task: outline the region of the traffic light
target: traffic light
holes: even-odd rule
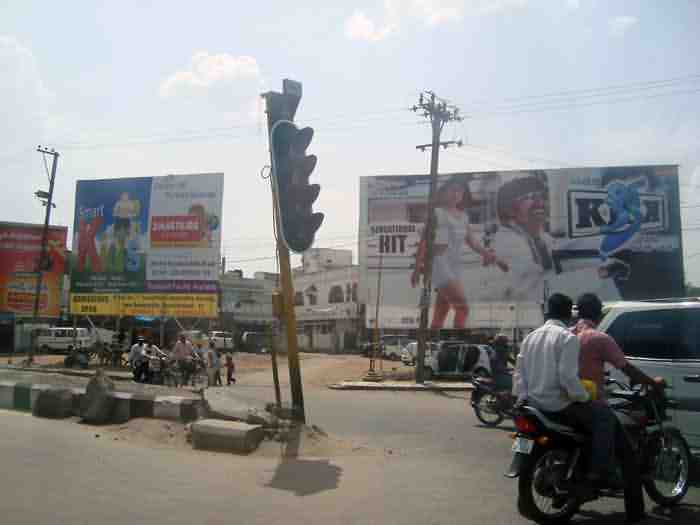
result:
[[[317,156],[307,155],[306,150],[311,142],[314,131],[309,127],[299,129],[292,121],[280,120],[273,125],[271,133],[272,157],[272,174],[278,199],[278,208],[280,231],[282,238],[289,249],[300,254],[312,246],[315,234],[323,222],[324,213],[314,213],[312,207],[320,192],[320,184],[309,184],[309,178],[317,163]]]

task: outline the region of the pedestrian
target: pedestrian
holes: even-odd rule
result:
[[[234,376],[235,370],[235,365],[233,359],[233,354],[227,351],[225,359],[226,360],[225,364],[227,371],[227,385],[235,384],[236,380]]]
[[[193,370],[193,348],[191,342],[187,340],[185,335],[181,333],[179,341],[175,345],[173,352],[174,360],[175,358],[176,365],[182,374],[184,386],[188,384]]]
[[[216,362],[218,357],[215,350],[214,346],[211,341],[206,355],[207,357],[206,363],[207,367],[208,386],[212,387],[216,385]]]
[[[216,386],[223,386],[221,374],[221,362],[222,358],[221,351],[215,348],[216,359],[215,376]]]

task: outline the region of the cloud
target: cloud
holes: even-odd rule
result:
[[[395,27],[391,24],[378,25],[363,12],[358,10],[353,13],[346,21],[345,26],[345,34],[347,38],[351,40],[374,41],[379,41],[384,39],[394,31]]]
[[[620,16],[614,17],[608,21],[608,25],[609,33],[614,37],[621,37],[625,35],[627,31],[638,23],[638,19],[633,16],[624,15]]]
[[[529,0],[385,0],[383,4],[382,22],[378,21],[380,17],[372,18],[365,11],[357,10],[345,21],[345,34],[348,39],[376,42],[383,40],[397,33],[400,26],[411,23],[431,27],[458,22],[466,16],[484,16],[526,6]]]
[[[578,9],[580,6],[580,0],[566,0],[566,6],[571,9]]]
[[[175,96],[182,93],[188,93],[204,91],[213,86],[221,84],[226,84],[243,79],[249,80],[253,79],[260,80],[260,69],[255,58],[248,56],[234,56],[226,53],[216,54],[209,54],[206,50],[193,54],[189,69],[176,72],[166,78],[161,84],[159,90],[160,96],[164,98]]]

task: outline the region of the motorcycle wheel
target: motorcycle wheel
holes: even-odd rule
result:
[[[688,445],[680,432],[674,428],[666,428],[663,432],[659,431],[653,433],[650,439],[648,466],[647,474],[643,478],[643,485],[650,498],[660,506],[669,507],[678,504],[685,496],[689,488],[689,475],[692,458]]]
[[[472,398],[473,407],[476,417],[485,425],[494,427],[500,424],[504,419],[504,415],[498,408],[499,401],[494,394],[487,392],[477,392],[479,391],[473,393]]]
[[[555,509],[555,485],[565,477],[568,469],[568,452],[560,449],[551,449],[540,453],[531,458],[529,465],[520,473],[518,489],[518,511],[525,517],[543,525],[558,525],[568,523],[578,511],[580,505],[575,495],[568,496],[562,505]]]

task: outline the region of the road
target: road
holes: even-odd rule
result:
[[[246,457],[115,441],[109,434],[73,422],[41,420],[26,414],[0,411],[0,456],[5,474],[0,482],[0,504],[4,523],[101,523],[202,523],[329,524],[468,524],[473,523],[526,524],[515,510],[516,484],[501,475],[510,461],[508,430],[482,428],[466,407],[465,396],[451,394],[330,391],[311,385],[326,363],[321,360],[306,363],[307,379],[306,400],[310,422],[354,444],[318,457],[296,458],[257,454]],[[622,501],[608,500],[587,505],[574,522],[596,525],[624,523]],[[700,488],[693,487],[683,506],[671,515],[654,514],[645,523],[687,524],[700,522]],[[271,393],[266,375],[244,377],[232,390],[239,397],[261,402],[270,399]]]

